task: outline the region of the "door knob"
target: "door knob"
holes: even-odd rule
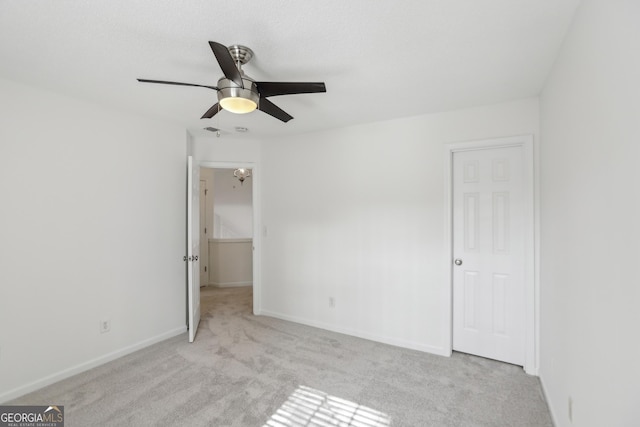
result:
[[[458,259],[460,258],[456,259],[455,258],[454,263],[457,267],[458,266],[462,265],[463,262],[462,259]]]

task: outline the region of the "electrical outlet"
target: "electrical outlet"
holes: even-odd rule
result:
[[[568,418],[571,423],[572,423],[573,413],[573,402],[572,397],[569,397],[568,400]]]
[[[332,308],[336,307],[335,306],[335,301],[334,297],[329,297],[329,306]]]
[[[110,331],[111,323],[110,319],[104,319],[100,321],[100,333],[106,333]]]

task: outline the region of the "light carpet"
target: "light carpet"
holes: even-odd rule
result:
[[[11,404],[65,405],[66,426],[242,426],[310,426],[375,427],[390,426],[553,426],[538,378],[526,375],[520,367],[459,353],[448,358],[400,348],[267,317],[251,315],[251,288],[230,288],[225,289],[203,289],[201,306],[203,315],[195,342],[189,345],[186,335],[178,336],[14,400]]]

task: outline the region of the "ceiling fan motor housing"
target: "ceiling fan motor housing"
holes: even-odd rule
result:
[[[249,48],[245,46],[236,44],[228,47],[229,52],[234,61],[243,65],[249,62],[254,56],[254,52]]]
[[[218,91],[217,95],[220,103],[223,108],[228,109],[224,104],[229,103],[243,104],[244,103],[251,103],[255,104],[252,110],[258,106],[259,100],[259,94],[255,82],[243,75],[242,80],[245,88],[239,86],[232,81],[224,77],[218,80]]]

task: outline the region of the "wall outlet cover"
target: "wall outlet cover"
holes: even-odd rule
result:
[[[111,323],[109,319],[104,319],[100,321],[100,332],[103,333],[109,332],[110,330]]]

